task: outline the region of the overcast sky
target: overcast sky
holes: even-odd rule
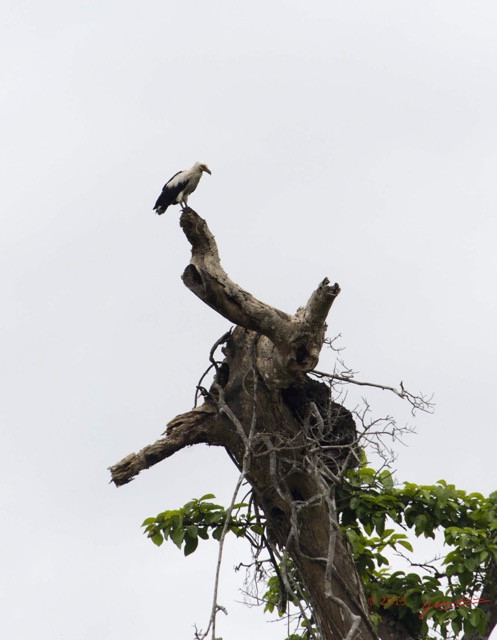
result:
[[[189,260],[189,246],[178,225],[178,206],[157,218],[151,209],[166,179],[198,160],[208,162],[213,176],[205,175],[189,202],[215,233],[225,269],[233,279],[260,299],[293,313],[325,276],[343,287],[329,317],[329,336],[342,335],[343,357],[361,379],[435,393],[436,413],[413,421],[401,400],[384,392],[367,393],[375,416],[390,414],[418,429],[398,450],[396,479],[430,484],[442,478],[468,491],[495,491],[497,344],[497,186],[497,6],[494,1],[425,0],[228,2],[4,0],[0,12],[2,231],[0,238],[1,446],[0,514],[1,518],[0,635],[11,640],[158,640],[192,640],[194,623],[205,628],[209,614],[217,545],[206,542],[187,560],[174,546],[154,547],[140,532],[143,519],[210,491],[227,503],[237,475],[223,452],[201,446],[175,455],[119,490],[109,484],[108,466],[158,438],[171,418],[191,408],[195,385],[206,367],[210,347],[230,326],[185,289],[179,277]],[[239,541],[228,546],[220,597],[230,614],[219,619],[218,634],[226,640],[281,640],[286,630],[239,604],[242,576],[231,571],[245,546]],[[324,352],[319,368],[332,370],[333,354]]]

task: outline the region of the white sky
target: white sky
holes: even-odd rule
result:
[[[156,549],[140,532],[142,519],[211,491],[226,503],[237,476],[222,451],[198,447],[178,454],[119,490],[108,484],[108,466],[159,437],[169,419],[191,408],[195,384],[205,368],[210,346],[230,326],[185,289],[179,277],[189,260],[189,247],[178,225],[178,207],[157,218],[151,209],[166,179],[200,159],[212,168],[189,201],[216,234],[224,266],[232,278],[259,298],[292,313],[326,275],[344,289],[329,315],[330,335],[341,333],[345,360],[365,379],[435,393],[436,413],[416,420],[417,434],[398,450],[397,479],[430,484],[442,477],[466,490],[495,491],[495,392],[497,361],[496,318],[497,5],[493,2],[429,1],[208,2],[4,0],[0,13],[2,232],[0,239],[1,446],[3,469],[0,492],[1,533],[0,636],[11,639],[192,640],[194,623],[203,628],[208,620],[216,545],[208,543],[186,561],[173,545]],[[238,604],[241,576],[232,572],[244,543],[235,541],[229,548],[220,600],[231,613],[219,620],[218,633],[226,640],[271,640],[284,637],[284,630]],[[394,414],[402,425],[410,415],[399,399],[380,392],[368,394],[376,415]],[[319,368],[332,369],[332,355],[325,352]]]

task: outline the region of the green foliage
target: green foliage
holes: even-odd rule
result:
[[[271,575],[267,581],[267,589],[263,596],[265,604],[264,611],[270,613],[277,612],[280,618],[289,614],[289,603],[296,607],[300,604],[301,611],[305,611],[305,615],[300,615],[299,633],[295,632],[288,636],[285,640],[310,640],[317,637],[318,632],[313,613],[309,605],[305,587],[301,579],[299,572],[291,560],[287,558],[284,566],[280,563],[278,566],[278,574]],[[286,584],[292,587],[291,593],[288,593],[280,578],[285,571],[286,577]]]
[[[460,634],[485,634],[487,623],[486,613],[477,603],[490,562],[497,562],[497,491],[486,498],[478,493],[467,493],[440,479],[435,485],[421,485],[405,482],[403,487],[395,487],[391,473],[386,469],[378,473],[363,460],[360,467],[349,471],[342,485],[335,487],[340,526],[346,535],[370,604],[372,624],[377,626],[383,616],[399,619],[413,635],[423,639],[432,637],[432,628],[445,638]],[[210,501],[216,496],[209,494],[174,511],[167,511],[144,521],[145,533],[158,545],[170,538],[187,556],[196,550],[199,539],[220,538],[229,513],[225,508]],[[426,572],[391,571],[389,552],[413,553],[412,541],[401,530],[413,532],[414,537],[434,538],[438,532],[450,549],[439,565]],[[309,605],[302,582],[294,565],[287,560],[286,570],[289,580],[285,581],[296,588],[289,594],[275,571],[266,580],[267,587],[263,597],[265,611],[283,616],[288,614],[288,602],[309,611]],[[227,530],[261,547],[257,538],[264,533],[264,524],[252,514],[245,503],[234,505],[228,520]],[[301,620],[298,632],[291,634],[286,640],[307,640],[315,636],[316,631],[311,612]]]
[[[207,494],[198,499],[193,499],[179,509],[165,511],[154,517],[147,518],[142,525],[145,529],[144,533],[159,547],[165,540],[170,539],[180,550],[182,546],[186,557],[196,550],[200,539],[207,540],[210,536],[216,540],[220,540],[225,523],[228,517],[228,510],[221,506],[210,502],[215,496],[211,494]],[[264,529],[256,517],[247,510],[241,514],[241,509],[245,509],[249,506],[243,502],[232,506],[227,529],[238,537],[248,537],[252,534],[261,535]]]
[[[264,609],[265,612],[273,613],[276,608],[279,616],[282,617],[287,613],[287,607],[288,601],[296,605],[305,593],[305,588],[303,584],[299,573],[293,563],[287,558],[284,568],[280,563],[278,566],[278,574],[271,575],[267,581],[267,589],[263,596],[265,604]],[[287,589],[282,585],[280,577],[285,570],[286,576],[286,583],[293,586],[292,592],[288,593]]]
[[[281,619],[284,616],[290,615],[290,611],[289,604],[295,607],[300,606],[301,609],[305,611],[305,616],[300,614],[298,627],[295,632],[289,635],[285,640],[310,640],[317,637],[318,632],[313,613],[309,605],[309,600],[306,596],[306,590],[299,573],[297,569],[291,560],[287,558],[286,563],[286,567],[287,583],[292,585],[292,592],[289,594],[276,573],[269,577],[266,584],[267,588],[262,598],[265,602],[263,610],[272,613],[276,612]],[[279,564],[277,569],[280,576],[283,572],[283,566]]]
[[[400,619],[413,634],[425,638],[431,637],[427,620],[431,620],[431,625],[442,637],[463,632],[467,634],[485,633],[487,622],[484,610],[478,607],[478,598],[490,560],[497,561],[497,491],[486,498],[478,493],[467,493],[440,479],[435,485],[424,486],[406,482],[402,488],[394,488],[389,471],[376,474],[373,469],[364,466],[348,472],[347,482],[339,488],[339,501],[340,523],[347,537],[374,614],[386,613]],[[437,531],[443,534],[445,544],[453,547],[441,562],[445,569],[433,567],[433,572],[424,574],[399,571],[391,573],[389,569],[390,561],[381,553],[386,549],[413,552],[413,548],[406,535],[397,533],[399,527],[413,531],[415,537],[435,538]],[[394,529],[385,527],[388,522],[394,525]]]

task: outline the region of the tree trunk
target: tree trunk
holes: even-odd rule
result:
[[[360,639],[365,640],[378,638],[369,620],[367,600],[346,539],[338,526],[334,500],[334,484],[349,465],[356,464],[355,426],[350,412],[332,401],[329,386],[305,375],[316,367],[325,336],[327,315],[340,289],[325,278],[312,294],[305,307],[290,315],[257,300],[229,279],[221,266],[216,243],[205,222],[189,207],[181,215],[181,225],[192,247],[192,258],[183,275],[184,284],[207,305],[237,326],[233,332],[224,336],[224,361],[215,364],[215,380],[208,392],[204,390],[204,405],[170,421],[163,438],[136,454],[132,454],[111,468],[112,479],[118,486],[130,481],[140,472],[188,445],[203,443],[224,447],[252,487],[255,502],[266,518],[269,542],[289,555],[300,572],[323,640]]]

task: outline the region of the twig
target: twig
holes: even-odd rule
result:
[[[254,368],[252,367],[254,375],[254,385],[253,414],[248,438],[246,435],[242,425],[231,409],[225,402],[223,389],[217,384],[213,385],[219,393],[218,400],[219,412],[224,414],[231,420],[237,431],[245,446],[243,458],[242,469],[235,487],[230,505],[226,512],[226,516],[219,542],[219,546],[214,585],[213,602],[209,623],[205,633],[198,635],[198,640],[204,640],[212,627],[212,640],[216,640],[216,617],[219,610],[222,610],[227,613],[226,609],[220,606],[217,601],[224,544],[226,536],[230,523],[231,514],[234,508],[240,488],[250,468],[251,450],[251,445],[253,437],[255,433],[257,410],[256,396],[257,394],[257,379]],[[219,340],[221,340],[230,335],[230,331]],[[216,345],[211,352],[211,359],[215,349]],[[217,346],[222,343],[218,340]]]
[[[416,396],[405,389],[402,381],[400,382],[399,389],[391,386],[356,380],[352,374],[348,375],[332,374],[315,370],[309,372],[318,377],[340,382],[353,384],[359,386],[366,386],[383,390],[390,391],[402,399],[406,399],[411,404],[413,416],[416,410],[420,410],[427,413],[433,413],[434,409],[434,404],[432,403],[433,395],[426,399],[422,394]]]

